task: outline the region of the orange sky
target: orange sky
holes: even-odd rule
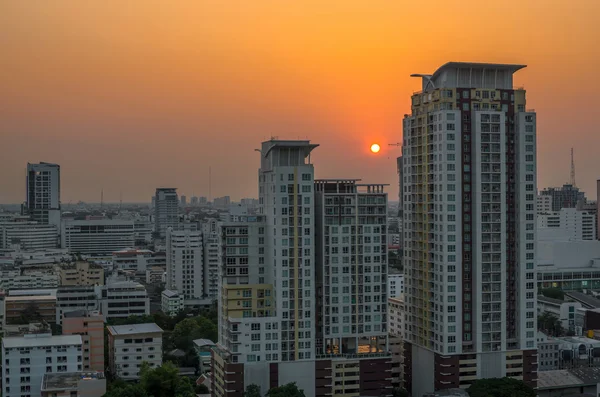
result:
[[[569,147],[575,147],[578,184],[595,197],[595,180],[600,177],[600,125],[592,116],[600,106],[600,85],[598,77],[600,0],[439,1],[371,0],[360,1],[210,0],[67,0],[38,1],[2,0],[0,6],[0,203],[16,203],[24,200],[24,171],[27,162],[47,161],[61,163],[63,201],[98,201],[103,186],[105,201],[118,201],[121,190],[125,201],[148,201],[156,186],[175,186],[185,195],[208,195],[208,166],[213,170],[213,196],[229,194],[235,199],[257,195],[258,154],[252,150],[268,137],[307,138],[321,145],[313,155],[317,177],[362,178],[366,182],[389,183],[393,201],[397,195],[395,161],[400,149],[386,144],[401,141],[401,119],[409,110],[411,93],[421,87],[409,74],[431,72],[447,61],[526,63],[529,67],[515,74],[515,84],[528,90],[528,107],[538,111],[539,187],[561,184],[569,178]],[[383,150],[376,156],[367,152],[371,141],[380,141]]]

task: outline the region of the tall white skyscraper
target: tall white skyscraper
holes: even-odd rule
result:
[[[168,227],[176,227],[178,223],[178,213],[179,201],[176,188],[157,188],[156,191],[154,203],[155,209],[155,234],[161,238],[166,238],[166,233]]]
[[[166,243],[167,285],[167,289],[178,291],[184,298],[184,304],[200,303],[201,300],[205,299],[204,280],[203,246],[202,241],[202,232],[191,224],[179,227],[177,231],[170,226],[167,230]]]
[[[387,198],[382,185],[360,185],[354,180],[314,181],[314,169],[309,156],[318,145],[305,141],[270,140],[262,143],[259,175],[259,210],[257,215],[244,214],[222,224],[220,233],[221,253],[219,316],[220,338],[213,359],[213,391],[216,396],[243,396],[246,386],[256,383],[264,394],[273,387],[295,381],[307,395],[391,395],[391,357],[387,346],[386,282],[387,268],[386,209]],[[346,382],[333,382],[339,378],[346,378]]]
[[[444,64],[432,74],[413,75],[422,78],[422,92],[412,95],[412,113],[404,118],[403,155],[404,255],[406,312],[405,381],[415,395],[446,388],[467,387],[474,379],[509,376],[518,378],[535,387],[537,378],[535,260],[536,230],[536,113],[526,110],[525,90],[513,88],[513,73],[525,67],[520,65],[457,63]]]
[[[48,224],[55,225],[57,230],[60,230],[61,214],[60,189],[60,166],[57,164],[43,163],[35,164],[28,163],[27,167],[26,186],[27,192],[23,212],[28,214],[32,220],[36,221],[41,224]]]

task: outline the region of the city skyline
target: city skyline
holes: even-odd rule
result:
[[[442,1],[423,4],[372,5],[353,2],[320,4],[310,1],[291,6],[267,0],[229,8],[220,4],[179,2],[171,8],[158,7],[156,2],[95,5],[61,1],[29,7],[22,2],[4,2],[0,14],[0,44],[5,51],[0,82],[4,88],[0,101],[3,140],[12,146],[0,158],[1,204],[23,202],[25,163],[44,161],[61,164],[62,203],[82,201],[99,202],[101,188],[106,202],[118,202],[122,191],[124,202],[147,202],[157,186],[174,186],[187,195],[208,196],[208,166],[212,166],[212,196],[256,197],[256,143],[274,136],[284,139],[308,139],[320,142],[324,153],[344,153],[339,156],[315,154],[321,166],[316,178],[350,175],[377,183],[391,183],[390,196],[397,196],[395,160],[401,150],[386,145],[402,141],[402,115],[410,112],[409,95],[419,87],[419,81],[407,78],[411,73],[432,70],[447,61],[475,61],[528,64],[528,68],[515,77],[515,86],[524,85],[540,119],[538,187],[559,186],[569,179],[569,149],[574,146],[579,186],[592,197],[600,159],[593,155],[600,138],[593,130],[599,82],[591,77],[599,56],[594,49],[594,17],[600,10],[598,2],[586,1],[540,9],[531,3],[495,4],[472,3],[460,9]],[[412,14],[442,15],[424,33]],[[490,28],[488,15],[503,13],[502,25],[511,29]],[[383,149],[377,156],[368,152],[371,142],[378,142]],[[464,24],[470,29],[453,29]]]

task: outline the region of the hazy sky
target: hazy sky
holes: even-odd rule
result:
[[[529,66],[515,75],[515,84],[528,90],[528,107],[538,111],[539,186],[558,185],[569,180],[569,147],[575,147],[578,185],[595,197],[595,180],[600,177],[600,133],[597,115],[600,104],[599,0],[408,1],[402,0],[327,1],[241,0],[158,0],[61,0],[41,1],[1,0],[0,9],[0,203],[23,202],[26,162],[58,162],[62,168],[62,201],[99,201],[102,186],[105,201],[118,201],[121,190],[125,201],[149,201],[156,186],[177,187],[182,194],[208,195],[208,166],[212,166],[214,196],[230,194],[234,199],[257,195],[258,154],[252,150],[271,135],[289,139],[306,138],[322,145],[312,153],[317,177],[361,178],[366,182],[390,183],[391,200],[397,196],[395,159],[401,150],[386,145],[401,141],[401,119],[409,110],[411,93],[420,89],[420,80],[408,77],[412,73],[430,73],[447,61],[524,63]],[[368,153],[368,145],[376,140],[384,148],[378,157]]]

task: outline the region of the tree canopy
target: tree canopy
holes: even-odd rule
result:
[[[267,392],[266,397],[306,397],[303,390],[299,390],[295,382],[277,387],[271,389]]]
[[[540,292],[543,296],[550,298],[562,300],[564,300],[564,293],[561,289],[557,288],[544,288],[546,289],[541,289]]]
[[[262,397],[261,392],[261,390],[259,386],[255,384],[251,384],[246,387],[246,389],[244,393],[244,397]]]
[[[503,378],[479,379],[473,382],[467,390],[470,397],[535,397],[536,395],[534,389],[527,385],[522,381],[512,378],[505,377]]]
[[[565,332],[562,326],[562,324],[559,318],[553,314],[549,312],[545,311],[538,316],[538,329],[543,331],[548,334],[554,336],[562,336]]]
[[[140,372],[140,384],[132,384],[117,380],[111,384],[108,391],[103,397],[195,397],[195,392],[194,387],[188,378],[180,377],[177,367],[171,363],[168,362],[157,368],[151,368],[147,363],[143,363]]]

